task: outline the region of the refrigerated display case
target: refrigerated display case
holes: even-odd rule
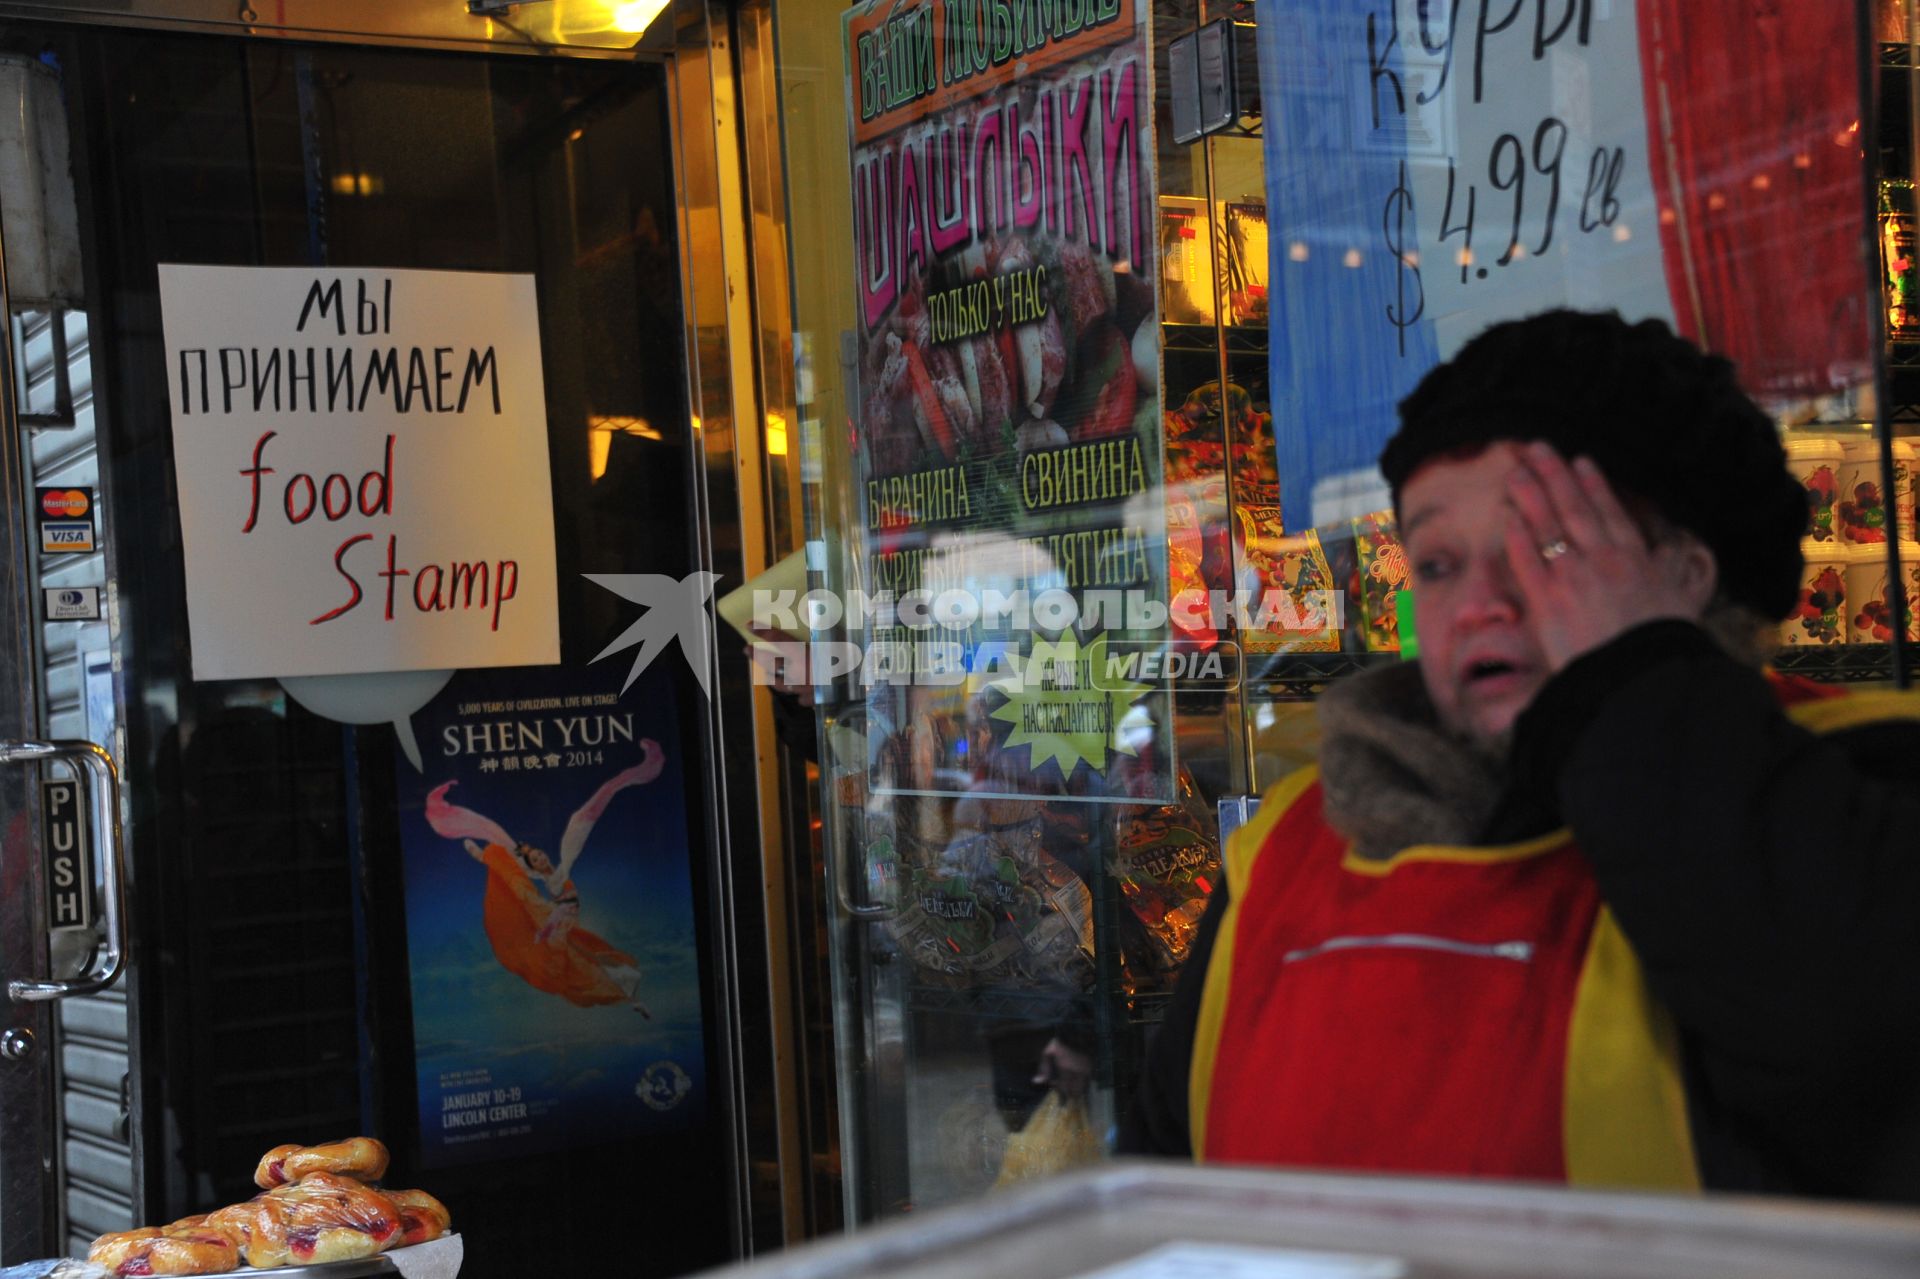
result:
[[[1893,1279],[1920,1265],[1920,1223],[1910,1211],[1764,1201],[1730,1196],[1707,1200],[1557,1190],[1483,1182],[1351,1177],[1235,1168],[1190,1168],[1132,1161],[802,1248],[723,1272],[738,1279],[810,1279],[814,1276],[905,1276],[911,1279],[954,1279],[983,1274],[1023,1275],[1038,1279],[1535,1279],[1791,1279],[1815,1273],[1839,1279]]]
[[[786,2],[774,6],[791,265],[792,343],[809,586],[840,601],[892,590],[1066,591],[1078,618],[1019,639],[955,617],[952,678],[918,686],[815,667],[818,853],[832,981],[815,1008],[831,1018],[838,1141],[826,1152],[850,1224],[970,1198],[1027,1166],[1023,1129],[1040,1112],[1065,1155],[1112,1143],[1219,871],[1221,844],[1270,787],[1317,755],[1314,698],[1334,681],[1418,656],[1408,568],[1373,458],[1411,381],[1482,325],[1547,305],[1608,306],[1655,315],[1752,370],[1749,388],[1793,441],[1837,439],[1833,456],[1892,493],[1900,447],[1888,447],[1865,242],[1862,124],[1852,14],[1824,19],[1828,52],[1782,81],[1788,37],[1767,15],[1650,3],[1600,16],[1594,47],[1653,69],[1620,94],[1586,58],[1587,32],[1533,56],[1511,92],[1528,128],[1479,118],[1475,68],[1416,57],[1419,30],[1402,26],[1400,62],[1352,85],[1366,15],[1343,5],[1159,0],[1087,6],[1112,20],[1047,42],[1017,89],[995,80],[990,48],[976,63],[944,7]],[[1151,229],[1121,252],[1074,242],[1079,171],[1045,150],[1085,74],[1113,101],[1129,64],[1147,71],[1138,121],[1153,175],[1141,205]],[[1186,145],[1173,141],[1170,43],[1222,20],[1230,26],[1239,111],[1227,127]],[[1825,680],[1898,682],[1904,641],[1863,624],[1858,643],[1838,642],[1784,646],[1776,665]],[[967,152],[990,115],[1014,167],[1011,189],[977,197],[1011,205],[1006,225],[966,226]],[[870,653],[891,630],[854,610],[795,623],[788,636]],[[972,290],[1045,267],[1047,308],[968,311]],[[1121,450],[1110,486],[1037,501],[1087,448]],[[1752,74],[1720,87],[1677,50],[1714,47],[1708,36],[1746,49]],[[1254,614],[1179,605],[1235,590],[1285,605]],[[1106,592],[1145,591],[1168,608],[1147,619],[1112,613]],[[1785,313],[1763,321],[1741,308],[1756,287],[1778,291]],[[1384,130],[1368,91],[1398,97],[1405,118]],[[1060,318],[1059,337],[1026,343],[1043,310]],[[1069,673],[1021,686],[1021,661]],[[1030,189],[1021,157],[1025,128],[1037,128]],[[1481,241],[1461,209],[1477,186]]]

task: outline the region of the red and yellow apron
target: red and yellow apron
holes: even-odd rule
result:
[[[1324,820],[1317,771],[1307,768],[1283,781],[1263,802],[1256,819],[1229,841],[1225,868],[1231,897],[1210,960],[1191,1065],[1190,1122],[1196,1158],[1207,1161],[1298,1165],[1409,1173],[1483,1175],[1614,1186],[1698,1188],[1674,1026],[1647,990],[1639,964],[1566,830],[1506,847],[1413,846],[1384,861],[1361,860]],[[1799,680],[1775,682],[1790,715],[1816,732],[1914,712],[1907,694],[1844,696]]]

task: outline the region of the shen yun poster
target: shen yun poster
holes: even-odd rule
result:
[[[464,671],[417,717],[426,763],[424,774],[397,760],[422,1157],[425,1167],[498,1159],[693,1127],[706,1106],[705,1060],[691,866],[674,700],[665,675],[652,673],[622,697],[620,671]]]

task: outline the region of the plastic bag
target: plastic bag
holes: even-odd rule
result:
[[[47,1258],[0,1268],[0,1279],[111,1279],[111,1271],[95,1263],[69,1258]]]
[[[287,1144],[277,1146],[261,1157],[254,1175],[255,1184],[265,1189],[297,1181],[314,1172],[326,1172],[369,1183],[378,1181],[389,1165],[389,1153],[385,1145],[377,1139],[361,1136],[314,1146]]]
[[[236,1237],[229,1231],[207,1225],[205,1216],[192,1216],[163,1227],[151,1227],[105,1234],[93,1242],[87,1260],[110,1270],[117,1275],[171,1275],[227,1273],[237,1268],[240,1260]]]
[[[293,1184],[282,1185],[207,1217],[207,1225],[236,1233],[248,1263],[258,1268],[363,1259],[400,1244],[404,1230],[401,1207],[385,1194],[345,1177],[318,1171]]]
[[[382,1192],[394,1201],[399,1210],[403,1237],[397,1247],[409,1247],[441,1238],[450,1232],[450,1214],[442,1202],[425,1191],[387,1189]]]
[[[1174,973],[1184,964],[1213,888],[1220,878],[1220,853],[1190,775],[1182,767],[1176,777],[1178,801],[1170,805],[1123,809],[1117,819],[1116,846],[1110,862],[1110,873],[1118,880],[1124,901],[1148,934],[1150,959],[1161,972]]]
[[[996,1188],[1057,1174],[1099,1161],[1105,1152],[1094,1134],[1084,1099],[1067,1100],[1056,1090],[1050,1090],[1021,1131],[1008,1137]]]

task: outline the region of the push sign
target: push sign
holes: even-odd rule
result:
[[[86,870],[86,820],[83,791],[79,782],[70,779],[42,781],[43,845],[46,857],[49,922],[52,927],[86,927],[91,921],[91,892]]]

